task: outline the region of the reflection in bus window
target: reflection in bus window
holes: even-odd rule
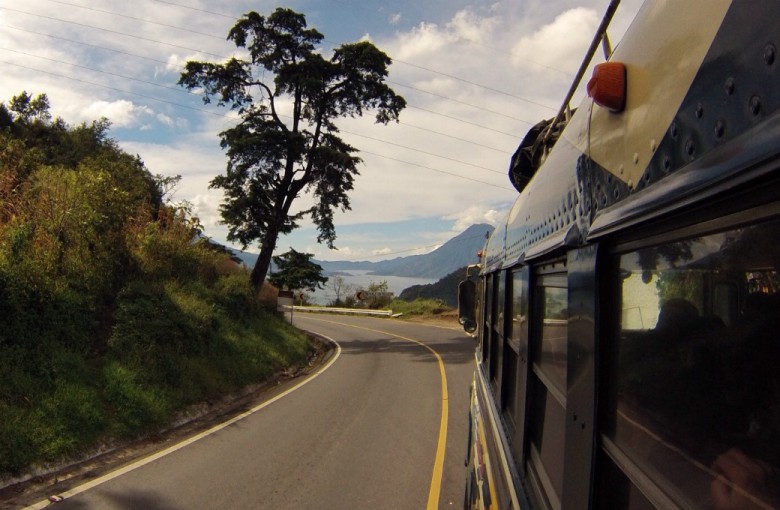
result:
[[[536,483],[538,496],[550,509],[560,509],[564,482],[564,444],[566,424],[566,385],[568,326],[568,297],[566,273],[549,273],[538,276],[534,296],[537,300],[534,306],[538,313],[536,325],[532,333],[532,377],[528,418],[529,456],[528,460],[529,470]]]
[[[610,439],[665,493],[685,508],[746,510],[780,508],[780,267],[780,221],[636,251],[620,256],[621,296],[621,334],[618,347],[617,392],[613,405]]]
[[[568,329],[567,308],[567,288],[545,287],[543,291],[542,304],[544,308],[542,315],[543,322],[542,326],[541,347],[539,362],[540,367],[548,376],[559,391],[565,394],[566,386],[567,333]]]

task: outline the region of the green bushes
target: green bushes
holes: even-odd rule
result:
[[[451,310],[451,307],[447,306],[442,300],[436,299],[427,299],[419,298],[412,301],[407,301],[399,299],[395,299],[391,302],[389,307],[396,313],[402,313],[405,315],[438,315]]]
[[[306,358],[308,340],[267,309],[251,287],[248,272],[231,261],[228,255],[199,239],[199,223],[185,208],[163,204],[161,187],[139,159],[125,154],[106,135],[107,121],[73,127],[47,116],[48,102],[26,96],[14,101],[11,109],[0,103],[0,479],[23,472],[29,465],[72,458],[106,440],[135,437],[163,426],[186,405],[236,390]]]

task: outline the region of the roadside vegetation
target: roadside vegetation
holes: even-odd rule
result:
[[[424,298],[420,298],[410,301],[395,298],[388,306],[395,313],[401,313],[405,316],[421,317],[436,316],[442,316],[455,310],[439,299]]]
[[[250,283],[249,274],[222,249],[201,238],[199,224],[185,205],[168,204],[164,196],[177,179],[151,175],[140,158],[125,153],[108,136],[108,120],[74,126],[50,117],[47,97],[21,94],[0,107],[0,481],[26,472],[32,466],[69,460],[112,441],[130,439],[158,430],[188,405],[231,392],[306,359],[309,342],[262,301]]]
[[[412,298],[404,297],[406,290],[399,297],[395,297],[390,293],[387,281],[372,282],[365,288],[361,288],[347,282],[342,276],[337,275],[328,279],[327,284],[328,289],[335,298],[326,304],[331,307],[348,308],[389,309],[404,316],[422,317],[427,316],[438,316],[454,311],[454,307],[441,298],[435,296]]]

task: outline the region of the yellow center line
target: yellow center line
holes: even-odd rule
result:
[[[426,510],[434,510],[438,509],[441,489],[441,485],[446,447],[446,443],[448,422],[448,401],[447,382],[444,364],[440,355],[432,348],[426,344],[415,339],[389,332],[351,324],[317,318],[307,317],[307,319],[322,322],[340,325],[387,335],[414,343],[423,347],[432,353],[437,360],[439,368],[441,381],[442,407],[436,456],[434,463]]]

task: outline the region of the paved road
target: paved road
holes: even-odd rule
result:
[[[308,382],[248,416],[175,451],[55,504],[57,509],[189,509],[210,508],[251,509],[404,509],[461,508],[463,499],[469,386],[473,369],[474,341],[456,329],[382,319],[316,315],[297,313],[295,325],[337,341],[341,351],[330,366]]]

